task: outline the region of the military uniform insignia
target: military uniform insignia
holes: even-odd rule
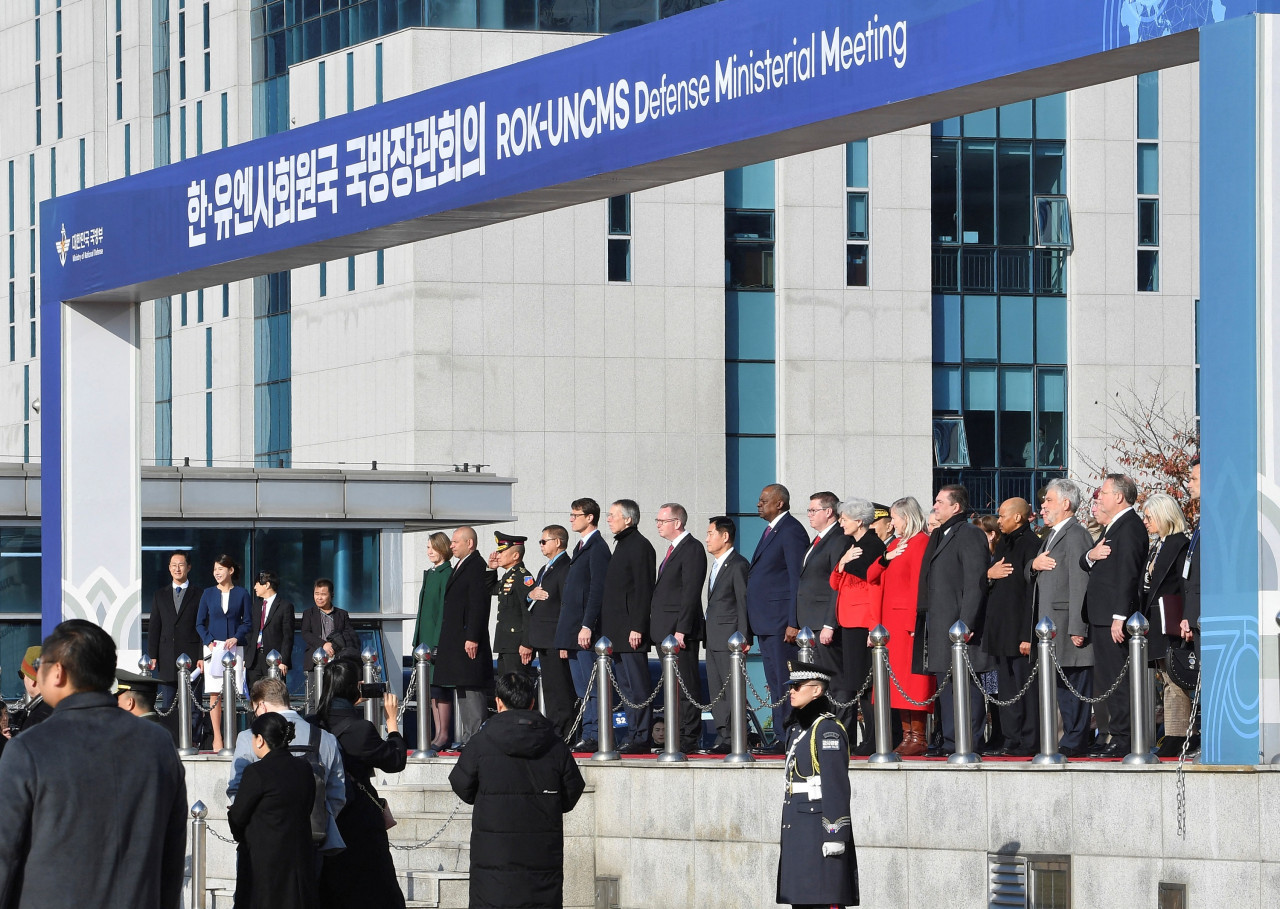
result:
[[[821,750],[839,750],[841,746],[841,737],[839,733],[834,731],[825,733],[822,737],[821,744]]]
[[[534,583],[534,577],[527,575],[524,578],[524,585],[527,587],[531,587]]]

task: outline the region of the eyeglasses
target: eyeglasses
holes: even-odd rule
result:
[[[540,546],[549,544],[555,541],[552,539],[540,539],[538,542]]]
[[[824,507],[814,508],[810,507],[812,508],[807,509],[807,513],[810,514],[821,513],[819,512],[831,510],[831,507]]]
[[[678,520],[674,518],[661,519],[663,518],[656,518],[654,522],[660,525],[668,523],[673,523]]]
[[[577,512],[570,512],[569,515],[572,519],[573,518],[585,517],[585,513]]]

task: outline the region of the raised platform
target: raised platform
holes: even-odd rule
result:
[[[1272,909],[1280,892],[1280,831],[1272,821],[1271,809],[1280,802],[1280,767],[1185,767],[1185,839],[1177,835],[1178,780],[1175,763],[1132,769],[1113,762],[1072,763],[1064,767],[1036,767],[1024,762],[992,762],[960,768],[932,760],[873,766],[860,761],[851,765],[854,822],[864,906],[873,909],[926,909],[988,906],[992,854],[1069,856],[1071,905],[1083,909],[1126,909],[1155,906],[1159,882],[1186,884],[1187,906]],[[640,757],[612,763],[580,762],[589,789],[565,823],[565,907],[592,908],[596,877],[618,877],[621,906],[633,909],[681,906],[733,909],[774,906],[783,767],[777,759],[733,766],[709,759],[671,765]],[[410,897],[420,906],[465,906],[470,812],[464,805],[431,846],[394,856]],[[410,764],[404,773],[379,777],[400,824],[390,832],[396,843],[417,843],[438,831],[458,803],[446,784],[453,758]],[[206,801],[214,829],[225,836],[227,759],[203,756],[187,760],[189,797]],[[232,877],[232,848],[209,838],[210,877]]]

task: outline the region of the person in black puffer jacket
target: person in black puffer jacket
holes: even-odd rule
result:
[[[470,907],[558,907],[563,905],[563,814],[574,808],[586,785],[567,745],[556,735],[552,723],[533,709],[534,682],[524,674],[506,673],[496,681],[497,714],[491,717],[467,744],[448,779],[454,791],[464,802],[474,805],[470,851]]]

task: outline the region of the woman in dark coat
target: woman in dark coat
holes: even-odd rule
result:
[[[318,718],[321,727],[335,735],[340,746],[346,782],[346,803],[336,820],[347,849],[325,858],[320,879],[321,906],[330,909],[405,909],[405,900],[397,879],[378,793],[371,780],[374,769],[397,773],[406,767],[407,747],[397,728],[397,698],[390,691],[383,697],[388,733],[386,741],[354,705],[359,698],[356,668],[345,660],[325,665],[323,693]]]
[[[452,571],[449,537],[440,531],[429,535],[427,556],[433,567],[424,571],[413,641],[414,648],[423,643],[436,651],[439,644],[443,613],[445,589]],[[432,684],[430,698],[434,735],[431,744],[433,748],[441,749],[451,741],[451,695],[443,688]]]
[[[788,720],[786,776],[776,901],[798,907],[859,906],[858,872],[850,819],[849,749],[846,731],[833,715],[833,707],[827,695],[832,675],[811,664],[793,663],[790,678],[792,712]]]
[[[586,785],[567,745],[557,736],[551,722],[534,710],[534,681],[524,674],[506,673],[496,681],[497,712],[469,741],[448,779],[461,801],[474,805],[470,846],[470,907],[539,908],[563,906],[563,814],[575,806]]]
[[[312,909],[318,902],[314,874],[315,847],[312,840],[310,816],[315,794],[315,782],[309,763],[290,754],[285,747],[294,735],[293,724],[277,713],[266,713],[256,718],[251,727],[254,755],[260,759],[245,768],[235,800],[228,812],[229,824],[237,845],[236,909]]]
[[[1170,673],[1169,650],[1185,646],[1181,631],[1184,602],[1184,565],[1189,545],[1185,517],[1176,500],[1164,493],[1149,495],[1142,507],[1143,520],[1153,539],[1144,576],[1144,614],[1148,621],[1148,659],[1162,670],[1164,681],[1164,734],[1156,753],[1159,757],[1173,757],[1179,755],[1188,733],[1190,701],[1186,691]],[[1162,611],[1172,624],[1167,630],[1162,624]],[[1194,679],[1190,677],[1190,686],[1194,690]]]

